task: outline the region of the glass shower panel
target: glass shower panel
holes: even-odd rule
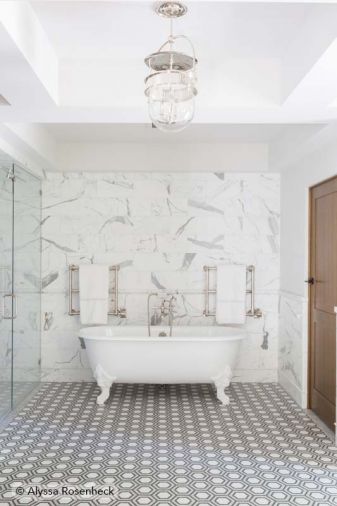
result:
[[[10,411],[12,403],[12,331],[12,283],[12,248],[13,206],[13,180],[9,178],[11,165],[5,163],[1,159],[0,174],[0,419]]]
[[[41,212],[41,181],[18,166],[14,166],[15,179],[14,192],[14,270],[13,283],[16,300],[16,317],[13,321],[13,404],[15,405],[26,397],[33,390],[40,380],[40,337],[41,303],[41,253],[40,234]]]

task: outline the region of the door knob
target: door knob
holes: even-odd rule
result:
[[[304,281],[307,283],[311,285],[313,285],[315,283],[315,279],[312,277],[311,277],[306,280]]]

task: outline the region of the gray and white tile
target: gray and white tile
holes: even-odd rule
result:
[[[93,383],[63,383],[44,383],[40,391],[0,434],[0,505],[17,506],[24,504],[77,504],[86,505],[115,504],[126,506],[154,505],[201,506],[230,505],[237,506],[259,505],[274,506],[330,506],[337,503],[337,450],[328,438],[277,384],[233,384],[228,390],[231,404],[225,407],[218,403],[211,385],[127,385],[117,384],[112,387],[110,398],[105,406],[96,406],[97,386]],[[110,485],[113,489],[113,498],[106,498],[96,495],[90,497],[61,495],[61,487],[84,489],[89,488],[104,489]],[[59,491],[59,495],[40,498],[27,494],[30,486]],[[19,486],[23,488],[22,496],[15,493]]]

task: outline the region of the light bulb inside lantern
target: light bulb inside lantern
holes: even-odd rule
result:
[[[158,129],[167,132],[178,132],[184,129],[193,119],[195,108],[195,102],[194,97],[191,98],[182,102],[178,102],[173,99],[164,102],[157,100],[155,100],[149,97],[149,114],[152,122]]]
[[[183,130],[193,119],[195,108],[195,102],[194,97],[196,93],[194,73],[184,73],[173,71],[157,72],[149,76],[146,81],[147,85],[146,93],[148,97],[149,111],[150,118],[155,126],[159,129],[166,132],[177,132]]]

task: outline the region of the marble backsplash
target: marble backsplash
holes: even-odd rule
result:
[[[146,324],[146,295],[151,291],[179,290],[174,325],[215,325],[214,317],[204,317],[204,265],[216,265],[222,261],[256,265],[256,305],[262,309],[264,317],[258,320],[247,319],[249,337],[242,346],[235,378],[239,381],[273,381],[277,379],[279,273],[279,178],[277,174],[233,173],[48,173],[43,183],[42,203],[42,315],[48,312],[48,324],[42,334],[42,377],[46,380],[86,380],[91,378],[85,351],[80,348],[77,337],[80,326],[79,316],[68,316],[68,264],[90,262],[120,265],[120,305],[127,308],[127,320],[110,317],[111,325]]]
[[[41,207],[40,181],[29,173],[19,167],[15,166],[15,173],[14,194],[12,180],[8,178],[2,167],[0,173],[0,304],[0,391],[3,384],[10,384],[13,376],[14,382],[31,383],[38,382],[40,377],[40,329],[41,299],[40,272],[41,268],[40,235]],[[9,297],[3,298],[7,294],[13,293],[16,297],[12,312],[17,313],[13,321],[7,318],[11,315],[12,307]],[[14,387],[14,397],[16,397],[16,392]]]
[[[297,402],[303,408],[307,408],[307,379],[308,357],[308,299],[285,291],[281,291],[280,296],[279,342],[279,382]]]

